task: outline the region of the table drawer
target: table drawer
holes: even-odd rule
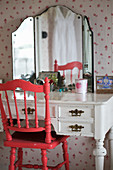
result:
[[[58,129],[59,133],[67,135],[71,135],[84,136],[88,136],[93,137],[94,131],[94,126],[93,121],[86,122],[86,121],[75,122],[73,121],[74,122],[67,120],[69,121],[65,120],[59,120],[58,127]]]
[[[94,113],[94,109],[93,106],[85,106],[71,105],[67,106],[63,105],[61,106],[59,106],[58,109],[58,115],[59,113],[58,117],[64,117],[68,118],[72,117],[75,118],[73,117],[82,118],[93,118],[94,116],[93,117]]]
[[[38,117],[41,121],[41,119],[43,120],[45,116],[45,104],[44,104],[40,103],[42,104],[37,104],[37,109]],[[29,114],[28,115],[29,119],[34,119],[35,117],[35,110],[34,103],[32,102],[28,102],[27,105],[28,110]],[[18,109],[18,111],[21,119],[25,119],[25,107],[23,103],[22,102],[20,103],[19,101],[18,106],[19,111]],[[50,108],[50,114],[51,118],[57,117],[56,116],[56,110],[55,112],[56,108],[55,105],[52,105]],[[16,115],[15,104],[13,103],[10,104],[11,111],[13,115],[11,116],[14,118],[16,118]],[[8,116],[8,110],[7,106],[6,107],[5,106],[6,112]]]
[[[18,112],[21,119],[24,119],[25,117],[25,110],[24,112],[25,107],[23,103],[24,102],[19,102],[18,104],[17,102],[18,108]],[[10,103],[10,107],[13,119],[14,118],[16,118],[16,111],[15,104],[14,103]],[[35,109],[34,108],[34,107],[31,101],[31,104],[27,104],[27,108]],[[8,116],[9,118],[9,114],[7,105],[6,103],[5,109]],[[29,115],[29,117],[34,117],[34,113],[32,110]]]

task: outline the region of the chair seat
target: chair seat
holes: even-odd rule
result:
[[[51,143],[47,144],[49,143],[45,143],[45,133],[46,135],[45,131],[41,132],[30,132],[26,133],[22,132],[14,132],[14,134],[12,136],[12,141],[6,141],[4,142],[4,146],[13,147],[28,148],[46,149],[52,149],[54,148],[62,142],[68,138],[68,136],[59,135],[55,135],[57,134],[53,131],[51,132],[53,140],[52,139]]]

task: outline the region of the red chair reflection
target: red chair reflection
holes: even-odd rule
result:
[[[58,65],[57,60],[55,60],[54,66],[54,70],[55,72],[59,71],[63,71],[63,75],[65,78],[65,70],[71,70],[70,79],[72,84],[72,71],[76,66],[78,69],[78,77],[76,78],[80,78],[80,72],[82,69],[82,63],[77,61],[71,62],[64,65]]]

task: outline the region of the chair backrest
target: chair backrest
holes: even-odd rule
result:
[[[63,71],[63,75],[65,78],[65,70],[71,70],[70,77],[71,82],[72,84],[72,79],[73,73],[72,75],[72,71],[76,66],[78,69],[78,76],[76,77],[80,78],[80,71],[81,71],[83,67],[82,68],[82,63],[77,61],[71,62],[64,65],[58,65],[57,60],[55,60],[54,66],[54,70],[55,72],[59,71]]]
[[[3,99],[0,94],[0,107],[2,120],[4,129],[6,133],[6,139],[8,140],[12,140],[12,137],[10,133],[10,130],[21,132],[37,132],[45,130],[46,134],[45,141],[46,143],[50,143],[51,141],[51,122],[49,108],[49,99],[50,87],[47,76],[45,79],[45,83],[42,85],[36,85],[24,80],[18,79],[6,82],[7,83],[1,84],[0,85],[0,91],[4,91],[5,92],[5,96],[7,107],[7,108],[8,109],[4,108],[4,104]],[[45,127],[40,127],[39,124],[37,109],[37,105],[38,99],[37,101],[38,93],[44,93],[45,95]],[[28,94],[26,93],[33,93],[33,97],[34,95],[32,102],[34,103],[35,119],[34,127],[30,127],[29,121],[28,108],[27,96]],[[21,94],[24,107],[25,113],[25,125],[23,126],[20,119],[19,112],[18,102],[17,95],[17,88],[20,88],[23,94],[23,95]],[[11,94],[12,92],[13,94],[13,96],[11,100],[15,100],[14,101],[17,123],[18,124],[14,125],[13,120],[12,112],[13,111],[14,113],[14,109],[12,110],[11,107],[11,103],[9,99],[9,90]],[[9,118],[9,124],[8,121],[8,116]],[[8,113],[5,111],[8,110]]]

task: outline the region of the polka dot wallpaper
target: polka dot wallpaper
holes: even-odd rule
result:
[[[74,11],[83,15],[84,15],[88,16],[91,26],[92,29],[94,33],[94,48],[95,68],[95,75],[106,75],[104,74],[112,75],[113,73],[113,66],[112,68],[113,62],[112,56],[113,44],[113,39],[112,41],[113,36],[112,32],[113,22],[113,8],[112,10],[113,2],[110,0],[100,0],[96,1],[92,0],[45,0],[47,1],[41,0],[31,0],[27,1],[23,0],[0,0],[0,78],[2,78],[6,81],[11,79],[12,77],[12,56],[11,49],[12,51],[11,42],[11,33],[17,29],[22,21],[27,17],[30,16],[34,16],[40,13],[47,8],[54,5],[64,5],[68,7]]]
[[[92,29],[94,33],[94,67],[95,75],[113,75],[113,0],[97,0],[99,1],[91,0],[0,0],[0,77],[6,81],[12,79],[12,58],[11,33],[16,30],[24,19],[29,16],[34,16],[41,13],[47,8],[54,5],[64,5],[71,9],[77,13],[88,16],[90,23]],[[94,157],[92,153],[93,149],[95,146],[95,142],[93,138],[83,137],[71,137],[68,139],[68,143],[70,162],[70,170],[94,170],[95,166]],[[9,159],[9,149],[3,147],[4,133],[0,133],[0,165],[4,170],[8,169]],[[24,156],[25,160],[29,163],[33,161],[40,164],[40,152],[32,149],[27,151],[27,148],[24,152]],[[49,163],[54,164],[58,161],[62,159],[61,155],[61,151],[59,147],[52,151],[48,150],[48,155]],[[109,161],[109,151],[105,158],[105,162],[106,170],[108,169]],[[106,139],[105,145],[108,146],[108,142]]]

